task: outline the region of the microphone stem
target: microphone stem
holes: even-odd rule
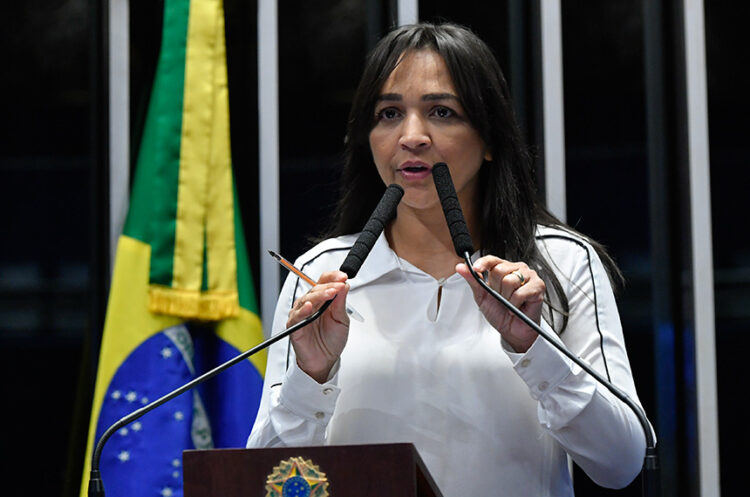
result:
[[[642,487],[643,495],[651,497],[658,495],[658,458],[655,447],[655,441],[647,418],[643,409],[624,392],[601,375],[588,364],[568,350],[563,344],[556,340],[546,331],[487,284],[474,270],[470,252],[464,252],[464,259],[474,279],[491,295],[544,339],[610,391],[614,395],[624,403],[634,412],[642,427],[646,440],[646,450],[642,472]]]
[[[99,439],[93,452],[91,465],[88,497],[104,497],[104,490],[99,469],[99,464],[103,447],[107,440],[121,428],[132,422],[159,406],[212,378],[221,372],[266,348],[319,318],[322,313],[328,308],[336,297],[323,303],[317,311],[300,322],[273,336],[249,350],[229,360],[143,407],[123,417],[108,428]]]

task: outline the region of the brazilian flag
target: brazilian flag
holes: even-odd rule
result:
[[[137,163],[128,216],[118,246],[101,347],[81,496],[86,495],[93,445],[115,421],[262,341],[262,334],[233,181],[231,163],[223,0],[165,0],[162,44]],[[103,448],[100,469],[107,497],[160,496],[182,496],[181,451],[191,448],[244,447],[260,401],[266,357],[259,354],[159,407],[114,434]]]

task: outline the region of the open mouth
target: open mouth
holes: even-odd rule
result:
[[[429,164],[419,161],[406,161],[400,166],[399,171],[412,174],[427,173],[432,169]]]

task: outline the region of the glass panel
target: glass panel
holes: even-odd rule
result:
[[[750,50],[743,20],[750,14],[750,9],[746,3],[706,2],[706,27],[712,214],[715,290],[716,333],[721,475],[722,495],[740,495],[746,492],[745,468],[739,455],[745,452],[750,440],[745,427],[745,413],[739,407],[737,393],[738,380],[747,377],[743,354],[750,346],[750,236],[748,229],[747,189],[750,184],[750,147],[748,140],[750,129],[747,118],[750,108],[746,95],[750,82],[750,70],[744,61],[750,60]]]
[[[326,226],[338,195],[338,180],[349,108],[364,65],[365,56],[371,44],[385,33],[389,14],[385,6],[371,0],[310,2],[297,0],[279,2],[280,195],[281,225],[281,254],[293,260],[311,246],[309,239],[318,235]]]
[[[75,0],[63,2],[3,2],[0,8],[0,44],[5,54],[5,68],[0,83],[2,95],[0,127],[0,207],[3,217],[0,253],[0,372],[6,380],[1,382],[0,395],[4,403],[2,424],[10,428],[5,430],[1,463],[5,495],[28,494],[30,482],[36,495],[60,495],[69,475],[68,488],[78,485],[83,454],[68,450],[74,437],[82,436],[74,424],[76,408],[87,409],[87,400],[75,397],[80,373],[89,374],[82,352],[87,333],[98,323],[97,303],[101,303],[93,283],[98,271],[94,241],[99,230],[94,193],[101,170],[94,169],[99,136],[94,111],[99,98],[95,81],[97,2]],[[44,457],[40,458],[39,448],[44,446]]]
[[[419,4],[419,20],[438,23],[442,21],[449,21],[463,25],[471,29],[494,50],[503,71],[507,73],[509,69],[509,35],[508,28],[509,4],[513,4],[515,0],[503,0],[495,2],[484,2],[480,0],[471,0],[459,2],[448,0],[434,0],[430,1],[422,0]],[[481,15],[476,14],[481,11]]]
[[[519,124],[525,132],[528,128],[527,123],[533,120],[530,115],[531,99],[536,96],[529,90],[535,86],[530,82],[533,66],[530,39],[530,20],[531,2],[515,0],[505,0],[489,3],[478,0],[468,0],[468,2],[457,2],[448,0],[419,1],[420,20],[437,23],[449,21],[468,27],[491,47],[509,84]],[[533,136],[532,132],[526,135]]]
[[[259,172],[258,167],[259,148],[258,129],[258,92],[257,1],[237,0],[224,0],[227,50],[227,62],[230,114],[231,147],[234,176],[244,228],[247,248],[257,296],[260,301],[260,257],[269,257],[264,253],[268,247],[259,248],[260,210],[258,195]]]
[[[642,404],[652,419],[654,414],[653,345],[650,273],[652,262],[649,241],[649,185],[646,131],[646,99],[644,82],[643,24],[640,0],[614,3],[590,3],[562,2],[567,198],[568,223],[572,226],[606,246],[619,265],[627,281],[618,296],[618,304],[634,377]],[[575,470],[576,495],[640,495],[640,483],[637,479],[625,490],[613,493],[592,484],[582,471]]]

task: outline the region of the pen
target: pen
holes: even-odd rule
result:
[[[283,257],[272,250],[268,250],[268,252],[277,262],[290,271],[312,286],[316,285],[318,283],[308,276]],[[349,316],[362,323],[365,319],[352,307],[347,303],[346,306],[346,311]]]

